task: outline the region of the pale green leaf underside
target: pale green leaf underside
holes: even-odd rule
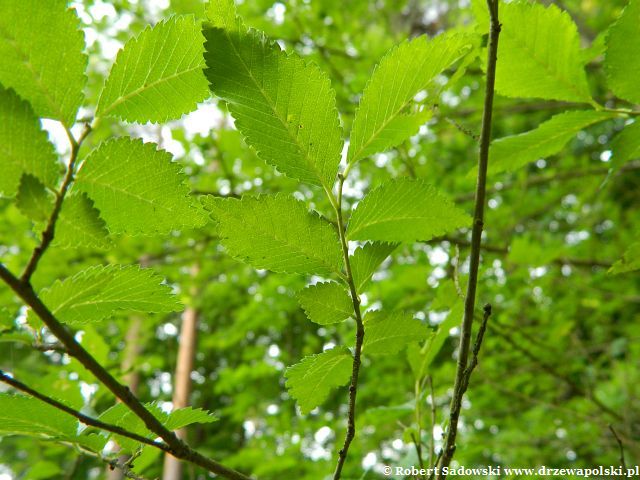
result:
[[[364,321],[365,334],[363,346],[363,352],[370,355],[380,355],[397,353],[409,343],[424,340],[427,334],[427,328],[423,323],[418,320],[413,318],[411,314],[402,312],[369,311],[365,316]]]
[[[88,58],[82,53],[85,47],[83,34],[79,27],[79,21],[73,10],[68,8],[66,0],[0,0],[0,84],[13,88],[20,96],[30,102],[38,116],[60,120],[68,125],[72,125],[79,107],[83,99],[83,89],[86,82],[85,70]]]
[[[77,176],[76,186],[91,198],[111,232],[137,234],[157,234],[201,224],[202,220],[200,213],[190,197],[186,177],[168,152],[156,149],[157,145],[150,143],[145,144],[140,140],[123,137],[102,143],[97,149],[92,152],[83,164]]]
[[[635,243],[631,244],[620,260],[619,260],[610,268],[609,273],[614,274],[624,273],[640,269],[640,241]]]
[[[565,112],[554,116],[534,130],[498,139],[492,142],[490,150],[489,173],[497,173],[503,171],[514,171],[533,161],[558,153],[579,131],[595,123],[606,120],[615,116],[610,113],[587,110]]]
[[[119,311],[150,313],[166,313],[180,310],[181,306],[176,299],[169,286],[160,284],[164,280],[151,269],[141,269],[136,266],[109,265],[90,267],[67,279],[55,282],[52,286],[40,292],[40,297],[56,317],[65,323],[74,325],[99,321],[110,317]]]
[[[323,325],[338,323],[350,318],[353,314],[353,305],[348,293],[344,287],[334,282],[327,282],[313,285],[307,287],[298,293],[298,299],[301,306],[310,320],[318,324]]]
[[[496,77],[496,88],[499,93],[510,97],[551,99],[578,102],[591,102],[591,98],[585,72],[581,60],[580,41],[577,27],[568,14],[553,4],[547,7],[537,3],[518,1],[500,6],[500,20],[502,27],[498,49],[498,59]]]
[[[205,58],[207,65],[205,72],[213,93],[227,102],[236,126],[245,137],[247,143],[256,149],[258,156],[287,176],[330,190],[335,182],[343,143],[334,94],[328,78],[316,65],[307,63],[295,54],[288,54],[282,51],[278,45],[256,31],[245,32],[238,22],[233,29],[210,28],[205,30],[206,44]]]
[[[390,181],[371,191],[357,206],[349,222],[347,235],[350,240],[375,240],[385,242],[399,242],[426,241],[436,236],[447,233],[461,227],[470,225],[471,219],[448,198],[439,192],[432,186],[420,180],[403,178]]]
[[[204,207],[211,211],[213,218],[219,222],[219,232],[223,244],[230,255],[259,269],[266,269],[276,272],[330,275],[340,271],[342,262],[340,246],[337,234],[332,226],[307,209],[303,203],[289,196],[280,195],[266,196],[256,197],[245,197],[241,199],[209,197],[203,199]]]
[[[640,0],[630,0],[620,17],[614,25],[610,27],[607,39],[607,45],[604,64],[609,86],[617,96],[640,105],[640,55],[636,52],[640,52]]]
[[[407,352],[407,356],[413,372],[417,379],[422,379],[427,373],[429,367],[441,349],[449,335],[450,330],[459,325],[462,319],[463,309],[463,302],[457,301],[443,322],[438,325],[437,330],[433,331],[422,346],[416,343],[409,345]]]
[[[419,128],[430,116],[430,111],[412,112],[407,109],[414,103],[413,99],[420,91],[424,90],[435,77],[466,53],[471,42],[467,36],[444,34],[429,40],[425,35],[405,42],[394,48],[383,57],[365,88],[355,116],[351,134],[348,155],[348,162],[354,162],[397,145],[417,132]]]
[[[244,28],[243,21],[238,17],[234,0],[209,0],[206,6],[206,16],[212,26],[218,28],[229,30],[239,30]]]
[[[305,357],[302,361],[288,368],[285,373],[286,383],[289,393],[297,402],[304,415],[323,403],[332,389],[346,384],[351,376],[353,359],[349,350],[343,347],[337,347],[319,354]]]
[[[367,284],[371,277],[375,272],[383,261],[394,251],[398,244],[374,242],[369,242],[356,249],[350,259],[350,264],[353,278],[357,291],[361,291]]]
[[[105,221],[99,216],[100,212],[94,207],[93,202],[83,193],[66,196],[57,223],[54,244],[66,248],[71,248],[82,246],[103,249],[107,248],[111,243]]]
[[[178,117],[195,109],[197,104],[207,98],[209,94],[208,85],[203,73],[204,64],[203,53],[203,38],[198,24],[193,16],[176,16],[146,29],[137,37],[128,41],[118,55],[104,86],[97,108],[97,116],[115,116],[130,122],[164,122]]]
[[[22,213],[35,222],[47,222],[54,205],[55,197],[53,193],[48,191],[38,178],[28,174],[22,176],[16,197],[16,205]]]
[[[612,142],[611,147],[613,153],[612,162],[615,167],[619,167],[624,163],[630,160],[640,158],[640,121],[636,120],[633,124],[626,125],[622,131],[618,133]]]
[[[0,172],[0,196],[10,197],[16,194],[23,173],[27,173],[36,177],[47,186],[54,186],[60,171],[53,147],[48,140],[47,134],[41,129],[40,121],[36,116],[28,102],[24,101],[11,89],[5,89],[0,86]]]
[[[201,408],[185,407],[171,412],[163,423],[169,430],[175,430],[194,424],[199,424],[212,423],[218,420],[218,417],[210,412]]]
[[[73,417],[41,401],[31,397],[1,393],[0,398],[0,435],[13,435],[20,434],[38,437],[63,437],[76,435],[79,422]]]

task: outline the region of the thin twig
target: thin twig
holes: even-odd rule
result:
[[[626,465],[624,448],[623,443],[617,432],[611,424],[607,426],[612,433],[618,445],[620,453],[620,461],[624,471],[628,470],[627,469]]]
[[[21,276],[21,281],[28,282],[35,271],[39,261],[44,254],[54,238],[56,225],[67,191],[74,179],[75,167],[79,151],[83,141],[91,131],[91,126],[85,123],[85,128],[77,141],[75,139],[69,129],[66,130],[71,144],[71,150],[69,162],[63,182],[60,189],[56,194],[56,198],[55,203],[47,224],[42,234],[41,242],[34,250]]]
[[[595,167],[582,170],[564,170],[551,174],[545,174],[535,175],[523,181],[518,180],[496,184],[485,191],[490,194],[502,192],[511,188],[517,187],[525,189],[530,187],[542,185],[558,181],[568,180],[570,181],[579,178],[590,176],[604,175],[611,171],[611,167],[606,166],[602,167]],[[640,169],[640,161],[630,161],[621,166],[613,175],[617,176],[625,172]],[[457,195],[454,199],[458,202],[473,200],[476,194],[472,193],[466,193],[461,195]]]
[[[483,311],[483,320],[477,333],[472,352],[471,361],[465,370],[463,387],[465,392],[467,390],[470,378],[474,370],[478,363],[478,358],[489,318],[492,312],[492,308],[490,304],[485,304]]]
[[[123,436],[144,444],[149,445],[167,452],[169,448],[166,444],[152,440],[118,426],[106,423],[88,416],[52,398],[37,391],[25,384],[8,375],[0,369],[0,382],[6,383],[12,387],[44,402],[59,410],[63,411],[79,420],[83,424]]]
[[[449,117],[444,116],[444,119],[462,133],[475,141],[479,141],[479,136],[468,128],[457,121]]]
[[[338,480],[340,479],[343,467],[346,460],[350,444],[355,436],[355,409],[359,371],[361,363],[361,351],[365,333],[360,308],[360,301],[352,274],[342,212],[342,192],[345,179],[344,175],[340,173],[339,180],[337,202],[334,206],[338,222],[338,228],[342,251],[344,259],[346,278],[349,288],[353,306],[356,323],[356,335],[351,379],[349,389],[348,415],[347,422],[347,431],[343,446],[339,451],[339,456],[333,479]]]
[[[424,470],[425,468],[422,456],[422,448],[421,441],[418,437],[417,439],[415,432],[411,432],[410,436],[411,436],[418,459],[419,465],[421,470]]]
[[[118,461],[118,459],[110,459],[103,457],[99,458],[108,465],[112,470],[115,469],[121,470],[124,477],[134,480],[146,480],[145,477],[136,474],[125,464]]]
[[[169,453],[176,457],[192,463],[231,480],[248,480],[249,477],[195,451],[164,426],[141,402],[128,388],[120,383],[90,354],[76,341],[74,337],[52,313],[40,299],[29,282],[23,282],[10,272],[4,265],[0,262],[0,278],[37,314],[53,335],[57,337],[66,348],[69,355],[76,359],[133,412],[136,416],[140,418],[148,429],[164,440],[169,447]]]
[[[429,465],[433,467],[433,459],[435,452],[435,441],[433,436],[433,432],[436,424],[436,410],[435,397],[432,378],[430,374],[427,379],[430,391],[431,401],[431,426],[430,431],[429,454]]]
[[[600,411],[609,415],[617,420],[623,420],[620,414],[603,403],[599,399],[593,395],[589,395],[587,391],[583,386],[559,371],[553,366],[542,360],[526,348],[521,345],[494,325],[492,323],[492,333],[494,333],[508,343],[514,350],[519,352],[532,362],[550,375],[565,383],[580,395],[584,397],[597,407]]]
[[[571,257],[560,257],[550,261],[551,264],[559,265],[560,266],[567,265],[579,267],[596,267],[609,268],[613,263],[612,261],[593,259],[586,259]],[[468,247],[472,246],[472,242],[463,238],[459,238],[450,236],[443,236],[429,240],[429,244],[437,243],[445,241],[461,247]],[[497,245],[485,244],[480,247],[482,251],[492,253],[503,255],[507,255],[510,251],[508,247]]]
[[[480,256],[482,231],[484,226],[484,212],[486,201],[486,184],[490,144],[498,41],[501,28],[498,17],[498,0],[487,0],[490,17],[490,29],[487,53],[486,85],[483,116],[480,138],[479,161],[471,244],[469,280],[467,286],[458,355],[457,367],[453,394],[451,402],[449,424],[442,452],[442,457],[438,465],[442,467],[448,467],[453,457],[455,450],[458,425],[463,396],[468,385],[468,379],[466,378],[473,320],[475,307],[475,302]],[[444,480],[447,476],[440,467],[437,476],[438,480]]]
[[[79,452],[83,455],[89,456],[98,459],[106,464],[112,470],[117,469],[121,471],[124,477],[129,478],[133,480],[148,480],[144,477],[139,475],[132,471],[131,467],[125,463],[122,462],[117,459],[111,459],[97,453],[89,451],[85,449],[79,449]]]

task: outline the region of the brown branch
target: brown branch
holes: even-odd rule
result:
[[[501,28],[498,17],[498,0],[487,0],[490,17],[490,23],[489,42],[487,52],[487,63],[486,84],[482,125],[481,129],[475,202],[471,244],[469,280],[467,286],[458,355],[457,367],[453,394],[451,402],[449,424],[442,452],[442,456],[438,464],[441,467],[437,475],[438,480],[445,480],[447,475],[443,473],[443,467],[448,467],[455,453],[458,424],[463,397],[468,384],[467,374],[470,374],[468,362],[477,288],[480,257],[482,230],[484,226],[484,213],[486,201],[486,185],[492,122],[495,79],[498,41]],[[490,312],[490,308],[485,310],[486,318]]]
[[[21,281],[28,282],[35,271],[40,260],[53,240],[55,235],[55,229],[58,217],[60,213],[65,196],[74,178],[75,165],[81,145],[91,130],[90,124],[85,124],[85,129],[77,141],[75,139],[69,129],[66,130],[71,144],[71,152],[68,167],[62,184],[60,189],[56,194],[56,198],[53,209],[46,226],[42,234],[41,242],[34,250],[21,276]]]
[[[56,342],[54,343],[33,343],[32,346],[33,349],[43,352],[52,352],[50,351],[61,353],[67,353],[66,348],[60,343]]]
[[[356,335],[351,379],[349,389],[349,394],[347,428],[347,432],[343,446],[339,451],[339,456],[333,479],[339,480],[345,463],[350,445],[355,435],[355,407],[357,392],[359,371],[361,363],[361,352],[365,333],[360,308],[360,299],[357,292],[351,269],[348,248],[345,233],[345,226],[342,213],[342,192],[345,179],[344,174],[339,174],[338,198],[335,207],[338,224],[339,235],[345,264],[346,278],[349,288],[353,306],[356,323]]]
[[[152,440],[118,426],[106,423],[88,416],[64,404],[35,390],[23,383],[8,375],[0,369],[0,382],[6,383],[14,388],[42,401],[59,410],[63,411],[79,420],[83,424],[103,430],[123,436],[144,444],[157,448],[168,452],[169,448],[166,444]]]
[[[13,275],[4,265],[0,263],[0,277],[41,319],[48,328],[62,343],[66,348],[69,355],[75,358],[88,370],[135,414],[140,418],[148,429],[164,440],[169,447],[169,452],[174,456],[187,461],[232,480],[248,480],[250,477],[227,467],[214,460],[206,457],[191,448],[170,431],[154,416],[149,412],[135,395],[125,386],[121,384],[90,354],[76,341],[74,337],[43,303],[37,295],[29,282],[24,282]]]

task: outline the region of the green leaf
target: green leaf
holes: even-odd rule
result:
[[[164,426],[170,430],[175,430],[183,428],[193,424],[199,424],[212,423],[219,420],[217,416],[206,410],[199,408],[185,407],[171,412],[165,421],[163,421]]]
[[[111,265],[90,267],[65,280],[57,281],[50,287],[40,292],[40,297],[58,319],[66,323],[74,325],[98,321],[111,317],[120,310],[149,313],[161,313],[179,311],[181,307],[173,295],[169,286],[161,284],[162,278],[150,269],[141,269],[136,266],[126,266]]]
[[[589,47],[586,48],[581,51],[581,62],[584,64],[588,64],[588,63],[597,59],[605,53],[606,49],[606,39],[608,35],[608,31],[601,31],[591,43]]]
[[[636,120],[633,124],[626,125],[622,131],[616,135],[611,144],[612,156],[612,163],[614,167],[620,167],[626,162],[640,157],[640,121]]]
[[[168,120],[177,119],[183,114],[195,110],[197,103],[206,99],[209,94],[207,82],[202,71],[204,67],[203,51],[203,38],[198,24],[193,16],[175,16],[152,27],[146,28],[138,37],[130,39],[119,53],[104,86],[97,108],[96,116],[115,116],[129,122],[164,122]]]
[[[496,74],[496,90],[507,97],[536,98],[592,103],[589,89],[581,59],[580,40],[577,28],[570,16],[553,4],[546,7],[538,3],[520,1],[500,4],[500,20],[502,27],[498,49],[498,59]]]
[[[606,43],[607,45],[604,64],[609,86],[618,97],[640,105],[640,58],[637,54],[640,49],[640,0],[630,0],[619,19],[610,28]]]
[[[609,274],[618,274],[638,270],[640,269],[640,242],[636,242],[631,244],[624,254],[622,258],[615,263],[608,271]]]
[[[405,42],[394,48],[383,57],[365,88],[354,119],[348,153],[348,162],[355,162],[363,158],[398,145],[415,133],[431,117],[431,111],[427,109],[420,110],[415,103],[414,97],[428,86],[438,74],[450,66],[467,52],[471,43],[467,36],[444,34],[430,40],[425,35]]]
[[[36,177],[47,186],[55,186],[60,170],[53,147],[49,142],[47,135],[42,129],[39,121],[28,102],[24,101],[12,89],[4,89],[0,84],[0,169],[2,173],[0,177],[0,196],[13,197],[16,193],[23,173],[27,173]]]
[[[286,384],[290,394],[297,402],[303,414],[309,413],[313,409],[323,403],[333,388],[344,385],[349,382],[351,376],[353,357],[347,348],[337,347],[319,354],[305,357],[301,362],[287,368],[285,372]]]
[[[367,242],[362,246],[358,247],[350,258],[350,264],[354,283],[358,292],[362,290],[383,261],[397,248],[397,244],[376,242]]]
[[[470,0],[470,8],[474,18],[475,18],[477,31],[483,34],[488,33],[490,26],[490,19],[489,12],[487,6],[487,2],[484,0]]]
[[[223,244],[230,255],[259,269],[267,269],[275,272],[330,275],[340,271],[342,263],[342,255],[337,234],[332,225],[322,219],[314,212],[309,212],[303,203],[289,196],[277,195],[273,196],[245,197],[241,199],[210,197],[203,198],[203,203],[219,223],[219,232]]]
[[[490,148],[489,173],[493,174],[505,171],[514,171],[534,161],[557,153],[581,130],[593,124],[612,118],[615,114],[604,112],[599,112],[591,110],[581,110],[579,111],[569,111],[554,116],[535,129],[519,134],[501,138],[493,141]]]
[[[288,176],[313,185],[323,186],[327,190],[331,190],[335,182],[343,144],[335,99],[335,94],[326,75],[314,64],[308,64],[295,54],[288,54],[282,51],[278,45],[256,31],[245,32],[240,20],[231,21],[232,11],[223,10],[214,21],[216,25],[228,27],[206,29],[205,59],[207,66],[205,72],[213,93],[227,102],[237,128],[246,138],[246,142],[256,150],[259,157]]]
[[[242,20],[238,17],[234,0],[209,0],[206,6],[206,15],[212,27],[233,31],[241,31],[245,28]]]
[[[53,193],[48,191],[38,178],[25,173],[22,177],[16,198],[16,206],[29,218],[37,222],[46,222],[50,215],[54,205],[55,197]]]
[[[171,156],[168,152],[156,149],[158,145],[151,143],[143,143],[142,140],[123,137],[104,142],[88,156],[82,165],[76,177],[76,186],[91,198],[111,232],[135,234],[160,234],[201,223],[201,219],[189,194],[189,188],[178,164],[173,162]]]
[[[64,471],[60,465],[50,461],[44,460],[37,461],[30,467],[24,477],[30,480],[42,480],[54,478],[64,478]]]
[[[218,420],[217,416],[206,410],[199,408],[193,408],[189,406],[172,411],[165,420],[162,421],[163,425],[170,430],[177,430],[193,424],[199,424],[212,423]]]
[[[422,347],[417,343],[410,344],[407,350],[407,356],[415,378],[421,380],[427,373],[429,367],[441,349],[449,335],[450,330],[455,327],[460,325],[463,313],[463,303],[459,299],[452,308],[443,322],[439,324],[436,330],[431,333]]]
[[[338,323],[350,318],[354,313],[352,300],[344,287],[334,282],[327,282],[325,283],[319,283],[307,287],[298,293],[298,299],[301,306],[310,320],[318,324],[323,325]]]
[[[38,437],[62,437],[75,435],[78,427],[78,421],[73,417],[41,401],[31,397],[1,393],[0,398],[0,434],[5,435],[13,435],[20,434]]]
[[[364,322],[365,334],[363,346],[363,352],[373,355],[378,355],[393,354],[398,352],[410,342],[420,341],[426,338],[427,334],[427,329],[425,325],[410,314],[402,312],[369,311],[365,316],[363,322]]]
[[[111,244],[108,231],[104,220],[99,216],[100,212],[95,208],[92,201],[83,193],[66,196],[56,226],[54,244],[66,248],[74,248],[80,246],[91,247],[101,249],[107,248]]]
[[[6,330],[13,330],[15,326],[14,315],[5,307],[0,307],[0,332]]]
[[[350,240],[374,240],[386,242],[398,242],[425,241],[464,226],[469,226],[471,221],[469,216],[453,204],[453,202],[430,185],[420,180],[403,178],[392,180],[373,190],[358,204],[349,222],[347,235]]]
[[[30,102],[38,116],[60,120],[70,127],[73,123],[78,109],[83,100],[83,89],[86,82],[85,69],[87,65],[87,57],[84,53],[84,36],[79,27],[79,21],[73,9],[67,8],[67,0],[19,0],[0,0],[0,84],[12,88],[23,98]]]

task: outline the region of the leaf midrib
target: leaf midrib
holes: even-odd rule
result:
[[[232,47],[235,54],[241,63],[250,78],[256,87],[261,93],[277,119],[279,120],[284,130],[292,141],[293,144],[297,146],[299,151],[304,159],[306,164],[315,172],[322,186],[330,191],[331,189],[331,185],[327,185],[321,173],[313,161],[304,153],[305,151],[302,145],[298,142],[298,138],[291,135],[291,133],[288,128],[286,120],[281,117],[276,109],[272,100],[265,90],[261,86],[246,63],[241,55],[227,29],[223,29],[224,33]]]
[[[200,64],[173,74],[167,77],[164,77],[135,89],[128,94],[120,97],[115,101],[111,103],[111,105],[103,110],[98,114],[101,116],[105,116],[107,115],[123,103],[138,95],[140,95],[146,91],[159,85],[165,82],[168,82],[199,69],[202,69],[203,65]]]

